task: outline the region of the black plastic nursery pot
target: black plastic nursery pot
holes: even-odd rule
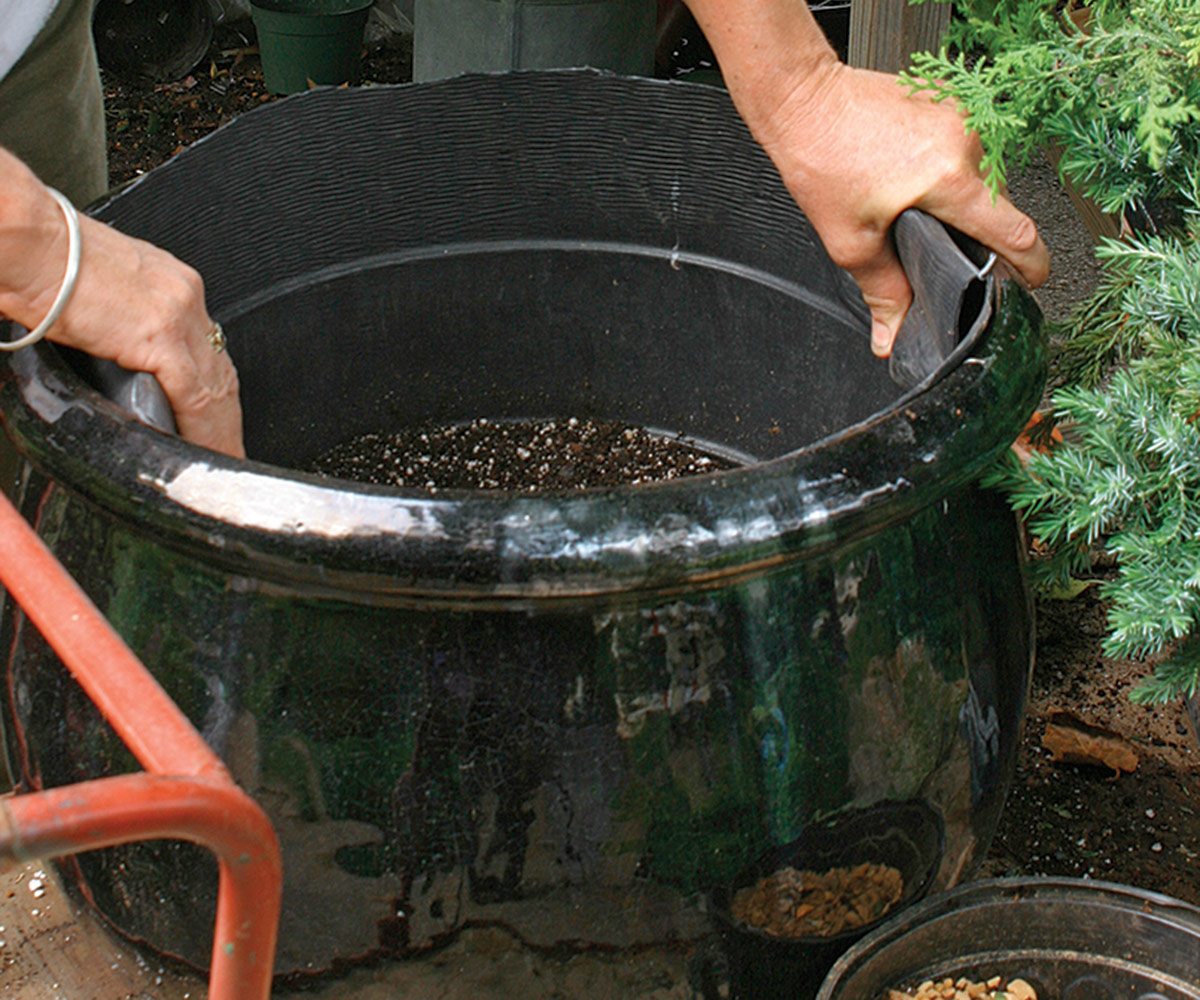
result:
[[[893,988],[913,987],[926,980],[964,977],[975,982],[996,976],[1025,979],[1042,999],[1065,1000],[1192,1000],[1200,996],[1200,909],[1184,902],[1132,887],[1088,880],[1044,877],[991,880],[969,883],[929,898],[899,915],[853,946],[836,962],[820,990],[817,1000],[877,1000]]]
[[[1013,765],[1032,657],[1031,610],[1015,521],[1002,499],[973,485],[980,471],[1014,440],[1041,394],[1045,348],[1035,307],[1013,283],[997,279],[990,322],[970,353],[924,391],[904,392],[870,353],[866,313],[853,282],[833,265],[721,90],[583,72],[461,77],[429,85],[309,91],[242,117],[112,197],[96,214],[120,228],[163,245],[199,269],[241,375],[249,461],[233,461],[141,424],[90,388],[51,345],[13,355],[0,372],[3,425],[26,460],[21,509],[276,823],[284,847],[285,885],[278,972],[303,974],[367,955],[417,953],[473,921],[500,921],[534,946],[636,947],[708,936],[705,895],[816,823],[890,802],[923,802],[943,830],[929,885],[950,886],[980,857],[995,827]],[[570,417],[619,420],[692,440],[740,466],[687,480],[575,492],[432,492],[351,484],[303,472],[316,455],[357,434],[417,424]],[[133,765],[24,619],[9,612],[3,619],[9,754],[25,785],[52,785]],[[207,954],[216,876],[206,856],[184,844],[158,844],[79,857],[85,891],[115,927],[200,965]]]
[[[849,809],[830,821],[813,823],[792,843],[771,849],[728,885],[718,887],[711,896],[709,909],[724,945],[731,997],[759,1000],[811,1000],[834,961],[859,939],[885,921],[886,917],[830,935],[777,936],[737,920],[730,906],[738,891],[784,868],[820,874],[836,868],[848,869],[862,864],[885,865],[899,872],[903,889],[892,910],[906,907],[923,898],[936,877],[943,853],[942,817],[924,801],[880,803],[862,810]]]
[[[204,58],[213,37],[214,25],[208,0],[141,0],[137,4],[116,0],[95,0],[92,19],[92,30],[99,62],[104,69],[119,76],[166,82],[182,79]]]

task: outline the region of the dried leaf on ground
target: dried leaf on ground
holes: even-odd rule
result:
[[[1065,584],[1058,584],[1047,588],[1043,596],[1051,600],[1061,600],[1068,601],[1072,600],[1085,590],[1098,584],[1099,580],[1085,580],[1071,577]]]
[[[1049,413],[1035,412],[1031,417],[1011,448],[1026,466],[1033,453],[1048,453],[1057,445],[1063,443],[1063,436],[1060,430],[1048,419]]]
[[[1138,767],[1138,756],[1132,745],[1118,734],[1086,722],[1070,713],[1061,711],[1050,714],[1042,740],[1043,747],[1051,754],[1053,762],[1089,765],[1107,767],[1117,776],[1123,771],[1132,773]]]

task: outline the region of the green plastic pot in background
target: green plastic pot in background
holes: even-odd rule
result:
[[[273,93],[288,94],[303,91],[314,85],[338,85],[357,81],[360,67],[363,33],[372,0],[252,0],[251,11],[256,28],[266,87]]]

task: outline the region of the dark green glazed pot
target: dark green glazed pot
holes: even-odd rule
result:
[[[499,920],[536,945],[588,943],[620,947],[708,934],[698,899],[816,822],[893,802],[925,802],[943,825],[931,886],[949,886],[981,856],[998,820],[1015,754],[1032,657],[1031,612],[1015,522],[1002,500],[973,483],[1018,434],[1041,393],[1045,351],[1036,309],[1013,283],[998,281],[994,316],[974,354],[925,391],[904,397],[869,351],[865,313],[850,280],[832,265],[721,91],[572,72],[461,78],[441,84],[302,94],[240,119],[100,206],[100,217],[169,248],[200,268],[242,376],[250,461],[229,460],[142,425],[91,390],[51,346],[16,354],[0,376],[3,426],[27,460],[22,510],[278,825],[287,870],[279,972],[326,970],[338,959],[425,948],[470,920]],[[338,440],[411,422],[573,416],[621,419],[696,439],[747,464],[687,481],[571,493],[428,493],[352,485],[295,471]],[[9,748],[26,783],[52,785],[129,768],[132,764],[21,616],[3,617]],[[98,906],[126,932],[201,964],[207,951],[215,881],[206,857],[182,844],[83,855],[81,874]],[[331,149],[357,150],[331,169]]]

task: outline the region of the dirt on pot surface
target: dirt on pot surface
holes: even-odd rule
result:
[[[1200,905],[1200,755],[1183,706],[1142,707],[1131,704],[1128,691],[1152,669],[1145,663],[1107,658],[1100,652],[1107,609],[1092,586],[1071,599],[1038,601],[1037,662],[1015,780],[995,842],[976,875],[1068,875],[1110,880],[1168,894]],[[502,983],[520,983],[527,997],[633,996],[684,999],[719,996],[699,954],[687,950],[559,957],[531,953],[499,927],[469,929],[431,960],[360,970],[340,984],[313,984],[317,994],[331,998],[503,996]],[[232,117],[275,98],[264,91],[250,24],[219,25],[208,58],[183,80],[156,84],[106,79],[106,111],[109,127],[111,176],[115,185],[150,169]],[[1091,241],[1049,167],[1041,160],[1011,181],[1013,199],[1038,222],[1055,262],[1051,281],[1037,296],[1048,316],[1060,318],[1095,286],[1096,270]],[[1064,711],[1132,748],[1138,761],[1131,771],[1098,764],[1063,763],[1042,745],[1050,722]],[[404,42],[372,48],[365,59],[363,84],[405,81],[411,72],[411,45]],[[173,998],[195,989],[185,978]]]

